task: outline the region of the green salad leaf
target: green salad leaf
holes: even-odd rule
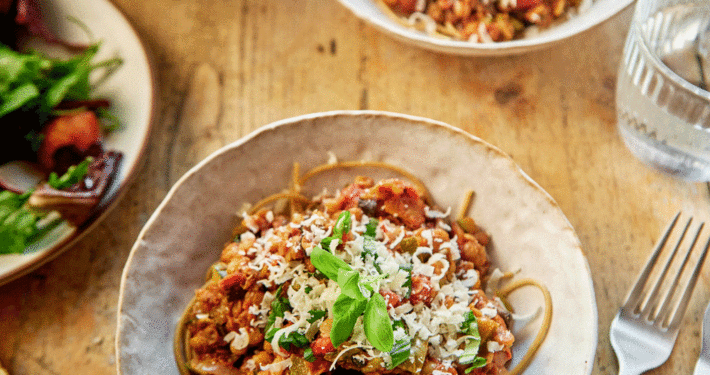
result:
[[[88,173],[89,166],[93,161],[93,157],[87,157],[84,161],[74,166],[70,166],[66,172],[60,178],[54,171],[49,174],[48,184],[55,189],[62,190],[67,188],[81,181]]]

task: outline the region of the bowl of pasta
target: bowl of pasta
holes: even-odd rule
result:
[[[599,25],[632,4],[633,0],[494,0],[488,1],[466,0],[339,0],[341,4],[362,20],[395,39],[426,49],[448,54],[480,56],[519,54],[551,46]]]
[[[591,373],[597,342],[596,304],[589,269],[575,232],[553,199],[500,150],[482,140],[446,124],[422,118],[376,111],[340,111],[307,115],[270,124],[214,153],[185,174],[174,186],[141,231],[126,264],[121,283],[116,344],[118,374],[228,374],[258,373],[310,375],[347,373],[426,374]],[[571,355],[559,356],[558,348],[573,345],[577,349]]]

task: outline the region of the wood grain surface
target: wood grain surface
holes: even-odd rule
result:
[[[126,14],[153,53],[159,81],[159,113],[143,168],[131,189],[104,221],[70,250],[32,273],[0,287],[0,361],[12,375],[35,374],[115,374],[114,345],[117,301],[122,268],[138,232],[174,182],[193,165],[213,151],[270,122],[307,113],[340,109],[375,109],[422,116],[453,124],[503,149],[556,200],[577,231],[592,272],[599,313],[598,349],[593,374],[617,374],[617,363],[608,338],[609,325],[666,222],[679,210],[707,219],[710,214],[710,195],[707,185],[682,182],[650,170],[634,158],[617,135],[615,127],[615,76],[631,14],[628,9],[599,27],[549,49],[522,55],[490,58],[455,57],[429,52],[397,42],[361,22],[335,1],[309,0],[156,0],[146,1],[114,0],[115,4]],[[710,297],[710,267],[704,268],[681,329],[678,342],[668,363],[648,374],[690,374],[699,352],[702,313]]]

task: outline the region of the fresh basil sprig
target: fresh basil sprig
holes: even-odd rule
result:
[[[481,342],[480,334],[478,328],[477,320],[474,314],[470,311],[468,311],[464,321],[461,326],[461,332],[469,336],[466,340],[466,344],[464,348],[464,353],[459,358],[459,364],[470,364],[471,366],[467,368],[465,372],[468,373],[474,369],[483,367],[487,364],[485,358],[477,356]]]
[[[368,340],[374,347],[383,352],[388,352],[392,350],[393,342],[393,333],[391,323],[384,298],[379,294],[375,284],[388,275],[379,275],[373,278],[363,278],[346,263],[341,259],[316,245],[310,254],[311,262],[315,268],[340,286],[341,293],[336,300],[333,309],[333,325],[330,335],[333,346],[337,347],[349,338],[357,320],[364,313],[364,318],[365,333]],[[333,232],[335,237],[340,237],[349,231],[351,226],[350,215],[349,211],[344,211],[337,220]],[[371,221],[366,232],[366,238],[375,231],[376,224]]]

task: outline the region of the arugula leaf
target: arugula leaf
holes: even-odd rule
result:
[[[356,300],[347,296],[344,294],[340,294],[336,300],[333,307],[333,325],[330,334],[331,341],[334,347],[337,347],[349,338],[356,322],[359,316],[365,311],[367,304],[367,300]]]
[[[318,270],[331,280],[338,281],[338,271],[341,269],[352,271],[351,267],[341,259],[317,246],[312,251],[310,257],[311,262],[315,267]]]
[[[89,166],[93,161],[93,157],[87,157],[84,161],[74,166],[70,166],[64,175],[60,177],[54,172],[51,172],[49,176],[48,183],[50,186],[58,190],[63,190],[81,181],[88,173]]]
[[[375,293],[368,301],[364,313],[364,331],[368,340],[374,347],[383,352],[391,352],[394,342],[392,324],[389,317],[385,300],[381,294]]]

